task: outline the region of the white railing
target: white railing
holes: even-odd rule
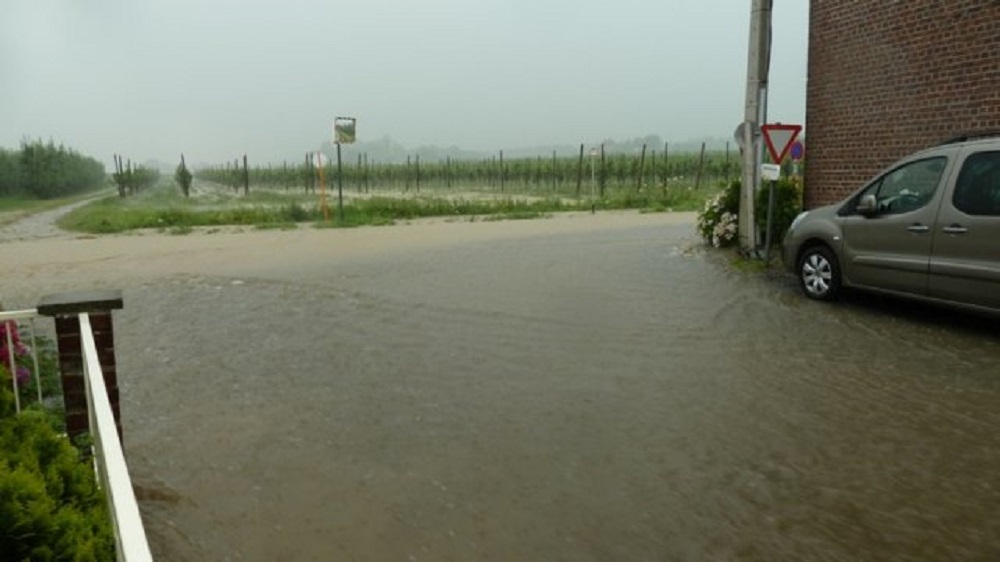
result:
[[[0,346],[7,349],[7,356],[0,358],[9,369],[12,381],[15,404],[17,413],[21,411],[21,403],[19,387],[17,357],[18,351],[15,347],[14,334],[18,327],[19,321],[27,321],[30,335],[30,351],[33,365],[32,374],[37,390],[37,399],[40,404],[43,399],[37,351],[34,320],[39,316],[36,309],[18,311],[0,311],[0,322],[4,327],[4,341],[0,342]]]
[[[116,540],[117,560],[125,562],[139,562],[152,560],[143,525],[129,475],[110,402],[107,393],[88,314],[79,314],[81,340],[89,415],[90,431],[93,440],[98,477],[107,497]]]

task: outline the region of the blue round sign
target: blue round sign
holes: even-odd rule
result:
[[[798,161],[802,159],[804,155],[804,144],[800,141],[796,140],[790,148],[790,156],[794,161]]]

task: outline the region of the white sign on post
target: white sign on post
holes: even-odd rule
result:
[[[770,164],[766,163],[761,165],[761,175],[762,179],[773,181],[777,181],[781,175],[781,166],[777,164]]]

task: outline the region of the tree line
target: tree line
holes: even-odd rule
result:
[[[105,185],[106,176],[103,164],[93,158],[81,154],[60,144],[56,146],[52,141],[45,143],[40,140],[22,140],[19,149],[15,150],[0,149],[0,196],[49,199],[67,196],[92,190]]]

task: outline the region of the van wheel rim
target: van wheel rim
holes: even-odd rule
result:
[[[831,265],[829,261],[821,255],[817,254],[812,254],[804,261],[802,269],[802,278],[805,288],[810,294],[817,295],[822,295],[829,291],[833,275]]]

